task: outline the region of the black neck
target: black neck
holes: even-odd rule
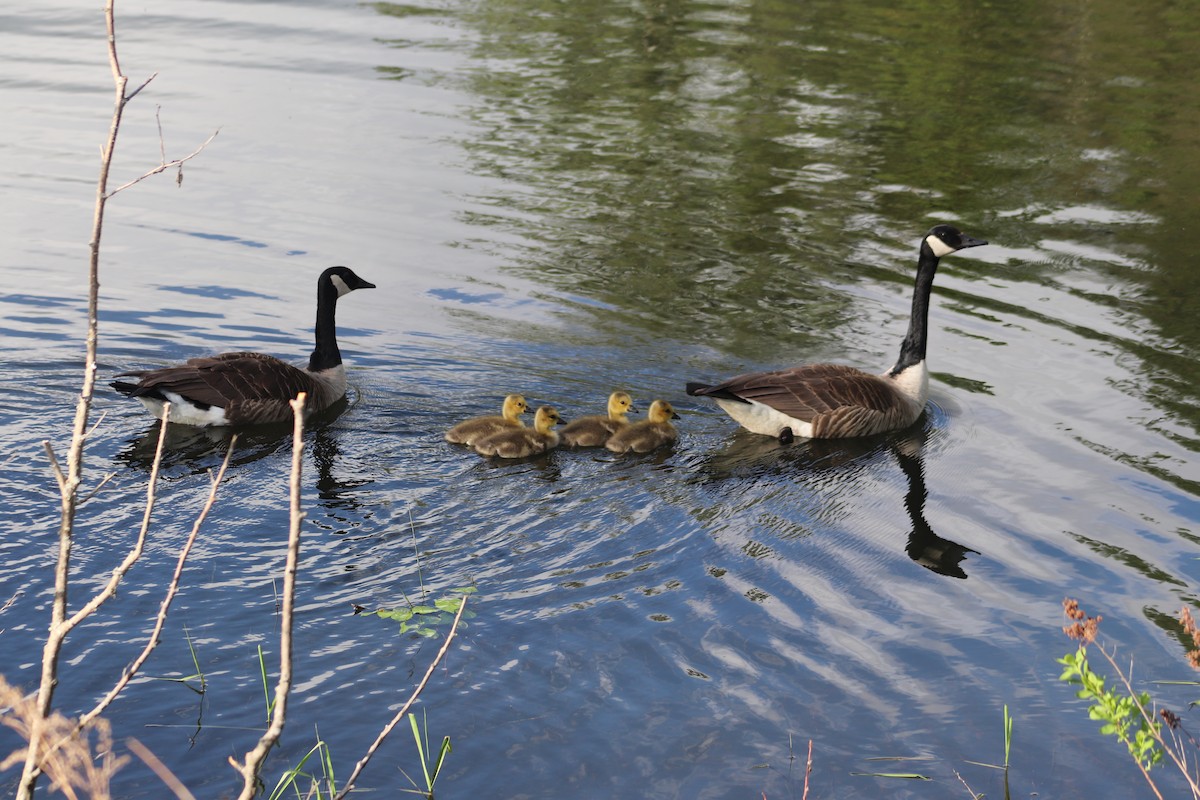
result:
[[[310,357],[307,371],[314,372],[326,370],[342,363],[342,358],[336,341],[335,314],[338,292],[331,280],[324,278],[318,282],[318,292],[315,328],[315,348]]]
[[[889,374],[897,375],[912,366],[925,360],[928,330],[927,323],[930,297],[934,278],[939,260],[926,243],[922,241],[914,287],[911,316],[907,334],[901,345],[899,357]]]

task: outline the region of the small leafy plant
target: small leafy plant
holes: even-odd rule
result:
[[[431,603],[410,604],[396,608],[383,608],[368,611],[359,606],[355,606],[355,613],[364,616],[376,616],[382,619],[394,620],[400,623],[400,633],[412,633],[423,638],[432,638],[438,635],[438,628],[448,626],[454,619],[466,595],[476,591],[475,587],[462,587],[449,590],[457,596],[447,596],[435,599]],[[474,616],[470,611],[465,616]]]
[[[1105,680],[1092,669],[1087,658],[1087,648],[1097,637],[1101,616],[1089,617],[1079,606],[1077,601],[1067,598],[1063,603],[1065,612],[1071,623],[1064,627],[1063,632],[1080,643],[1076,652],[1057,660],[1064,668],[1059,680],[1078,686],[1077,696],[1090,702],[1089,717],[1102,723],[1101,734],[1114,736],[1123,743],[1156,796],[1162,797],[1149,771],[1166,758],[1177,766],[1188,783],[1194,798],[1200,798],[1200,777],[1195,766],[1196,754],[1187,752],[1186,743],[1197,744],[1190,735],[1179,736],[1182,727],[1180,717],[1166,708],[1153,712],[1153,698],[1146,692],[1135,692],[1129,677],[1123,672],[1111,654],[1102,647],[1096,646],[1111,668],[1120,684],[1115,688],[1109,687]],[[1193,643],[1200,649],[1200,634],[1186,607],[1180,616],[1184,631],[1192,636]],[[1187,655],[1194,667],[1200,665],[1200,653],[1195,650]]]

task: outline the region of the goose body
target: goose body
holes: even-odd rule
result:
[[[138,399],[152,415],[161,419],[166,402],[172,404],[170,422],[203,427],[276,423],[291,420],[292,412],[289,402],[301,392],[307,393],[306,413],[311,414],[325,409],[344,396],[348,384],[336,338],[335,314],[337,298],[354,290],[376,287],[342,265],[326,269],[319,278],[314,348],[306,368],[298,368],[270,355],[251,352],[237,352],[190,359],[185,364],[150,370],[121,373],[116,377],[134,377],[137,381],[113,381],[111,385],[121,394]]]
[[[541,406],[536,410],[533,429],[522,427],[500,431],[477,441],[474,446],[477,453],[486,456],[495,456],[508,459],[523,458],[544,453],[558,446],[559,436],[553,426],[565,422],[554,408],[547,406]]]
[[[503,402],[501,415],[482,416],[466,420],[455,425],[447,431],[444,438],[448,442],[462,444],[470,446],[488,436],[505,430],[523,428],[524,426],[520,419],[520,414],[527,412],[529,408],[524,397],[518,394],[511,394],[506,396]]]
[[[627,414],[636,411],[631,397],[628,393],[619,391],[611,394],[608,399],[606,415],[585,416],[571,421],[561,432],[562,444],[571,447],[602,447],[616,431],[628,425]]]
[[[649,408],[646,419],[628,425],[615,432],[604,445],[615,453],[646,453],[674,442],[677,438],[677,432],[670,420],[680,418],[671,405],[663,400],[655,400]]]
[[[714,385],[687,383],[688,395],[712,397],[728,415],[749,431],[789,441],[793,438],[845,438],[872,435],[908,427],[922,415],[928,396],[928,371],[926,357],[928,309],[933,280],[940,259],[958,250],[988,244],[949,225],[937,225],[921,240],[909,327],[895,366],[881,375],[838,364],[813,364],[774,371],[743,374]]]

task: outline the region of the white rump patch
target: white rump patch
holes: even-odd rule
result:
[[[207,409],[201,409],[176,393],[168,391],[163,391],[170,401],[171,405],[170,422],[174,424],[179,424],[203,427],[224,426],[229,424],[226,418],[224,409],[214,406]],[[164,409],[164,403],[156,398],[146,397],[137,397],[154,417],[162,420]]]
[[[733,419],[752,433],[778,437],[784,428],[790,428],[796,438],[812,438],[812,427],[810,423],[793,418],[757,401],[743,402],[714,398],[719,406]]]

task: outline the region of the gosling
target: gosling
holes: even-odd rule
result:
[[[616,431],[629,425],[626,415],[631,412],[636,413],[631,396],[625,392],[619,391],[611,394],[608,399],[607,415],[595,415],[582,417],[572,421],[561,432],[562,444],[569,447],[597,447],[604,446],[608,440]]]
[[[481,439],[499,432],[514,429],[520,429],[525,426],[518,416],[530,410],[523,395],[511,394],[504,398],[501,415],[482,416],[466,420],[455,425],[444,434],[447,442],[472,446]]]
[[[544,453],[556,447],[560,438],[557,432],[553,430],[554,425],[566,422],[553,407],[541,406],[535,412],[534,428],[522,428],[504,430],[477,441],[474,446],[477,453],[484,456],[494,456],[507,459],[523,458]]]
[[[672,443],[677,439],[677,432],[670,420],[680,418],[670,404],[663,400],[655,400],[650,407],[645,420],[633,423],[619,430],[611,436],[605,445],[610,450],[617,453],[647,453]]]

